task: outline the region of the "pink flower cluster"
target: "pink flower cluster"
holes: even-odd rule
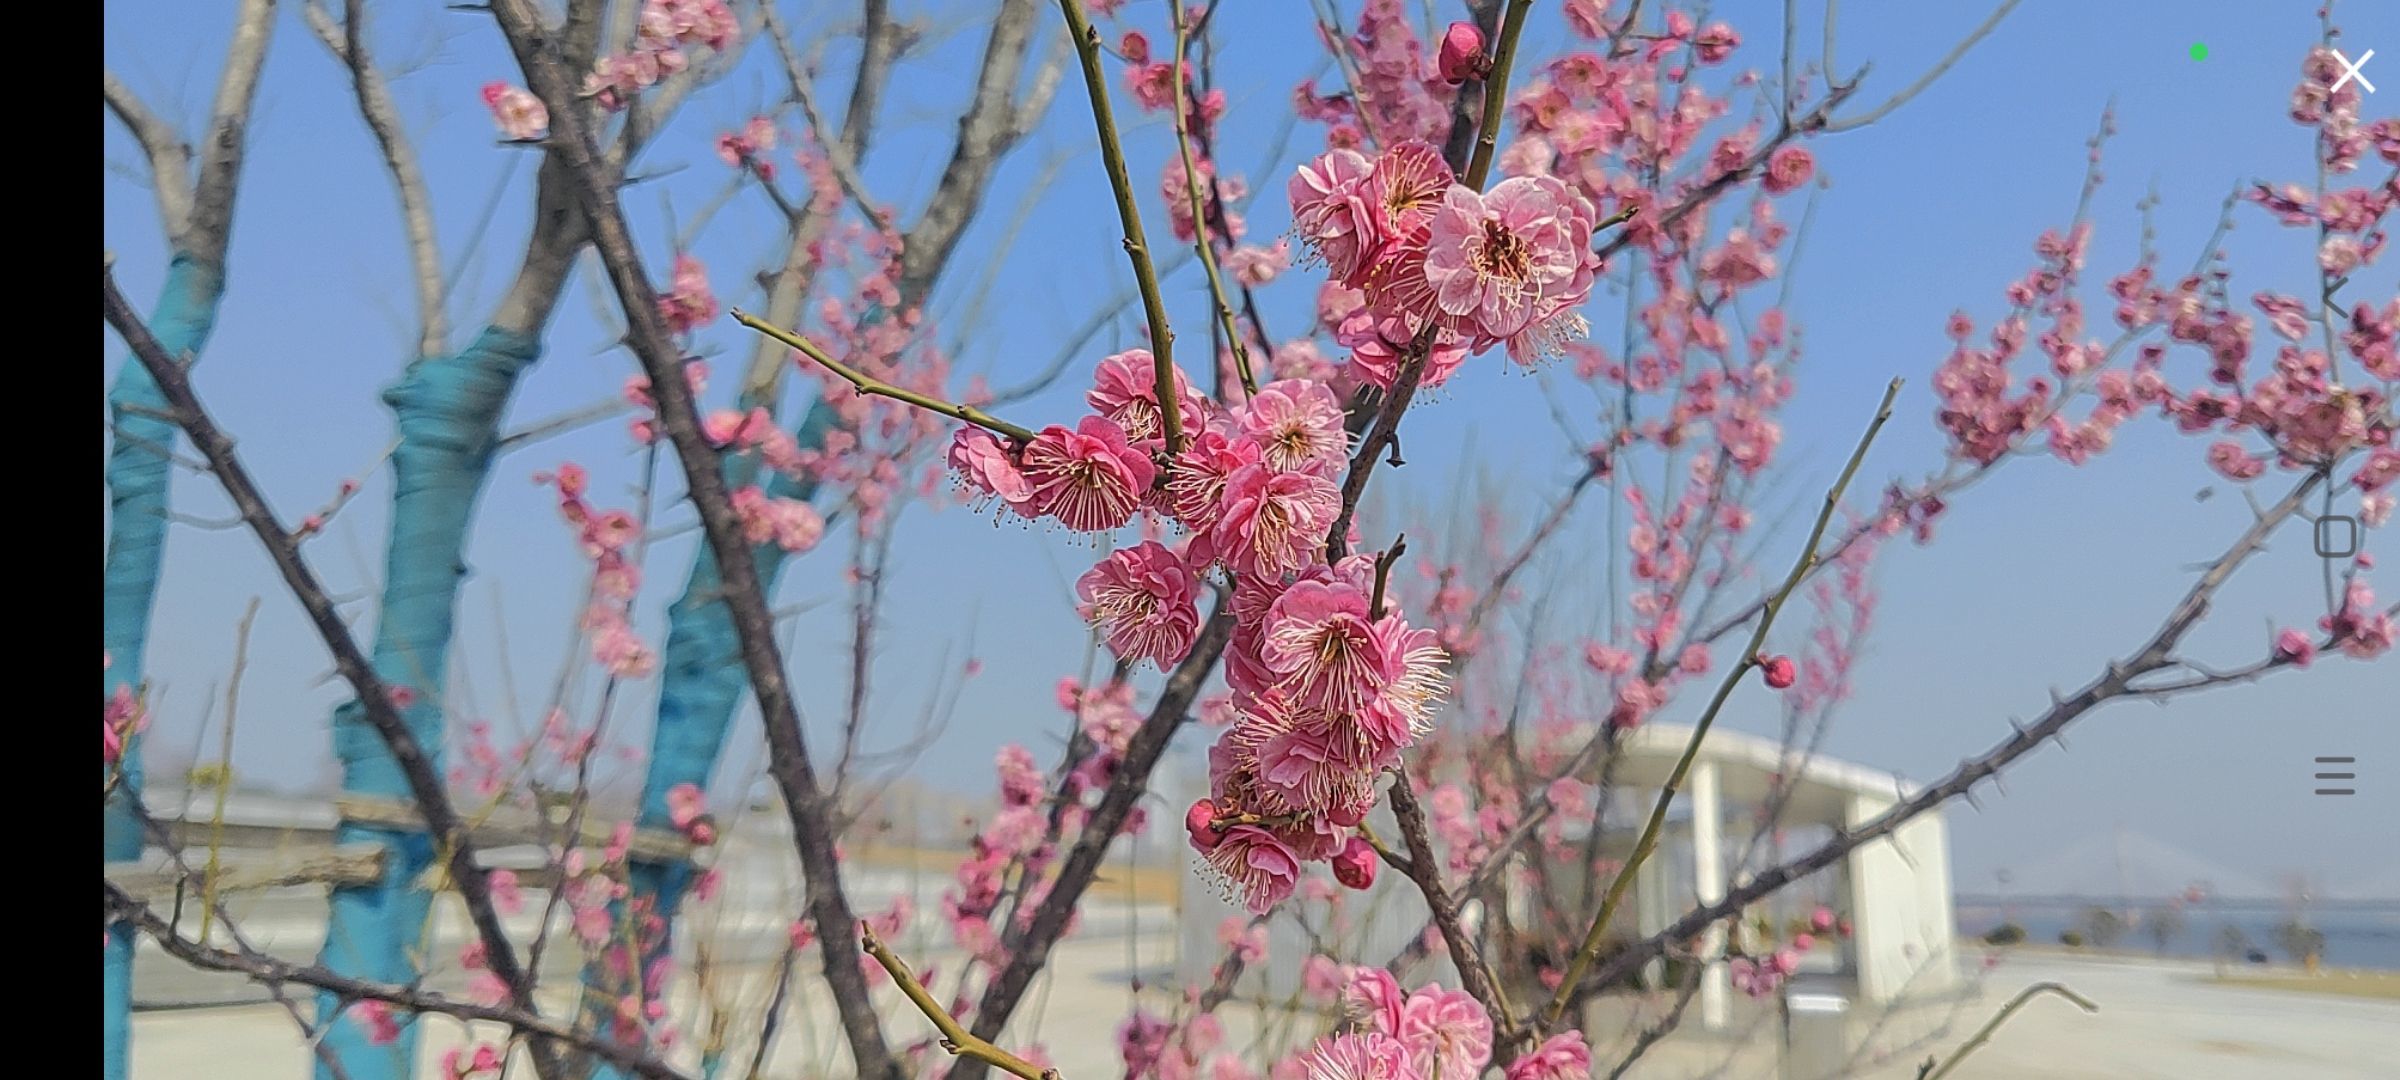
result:
[[[715,842],[717,835],[714,817],[707,812],[705,795],[696,785],[687,782],[675,785],[666,794],[671,825],[697,846],[710,846]]]
[[[526,89],[499,80],[483,85],[481,96],[501,133],[511,141],[534,141],[546,134],[549,123],[548,109],[541,100]]]
[[[2321,619],[2319,625],[2334,639],[2335,647],[2348,656],[2362,660],[2374,658],[2390,651],[2400,634],[2390,613],[2375,610],[2375,593],[2364,579],[2353,578],[2345,588],[2342,604],[2334,613]]]
[[[1152,356],[1138,349],[1102,361],[1086,401],[1093,410],[1072,429],[1053,425],[1019,446],[974,427],[958,432],[948,462],[961,486],[1021,517],[1052,519],[1078,532],[1114,531],[1145,511],[1181,526],[1188,536],[1178,546],[1151,539],[1110,553],[1077,581],[1078,607],[1118,658],[1170,667],[1188,654],[1202,626],[1198,603],[1205,575],[1222,571],[1232,583],[1236,623],[1227,653],[1232,721],[1212,753],[1212,792],[1186,826],[1207,862],[1254,911],[1264,912],[1292,893],[1305,862],[1330,862],[1338,879],[1361,888],[1373,878],[1374,860],[1363,844],[1343,842],[1374,801],[1373,781],[1428,731],[1444,685],[1445,653],[1431,630],[1413,628],[1395,611],[1373,609],[1374,559],[1356,555],[1336,567],[1322,562],[1349,450],[1341,402],[1325,384],[1296,379],[1271,382],[1239,407],[1219,406],[1176,378],[1169,390],[1185,434],[1180,453],[1168,454]],[[1121,744],[1137,721],[1130,708],[1107,704],[1123,683],[1096,694],[1062,694],[1062,704],[1086,712],[1084,728],[1102,750]],[[1114,765],[1101,753],[1078,770]],[[983,842],[995,852],[1010,849],[987,832]],[[1089,716],[1095,696],[1105,708]]]
[[[146,710],[131,684],[119,686],[104,699],[104,767],[114,765],[121,760],[132,739],[146,728],[148,719]],[[104,670],[113,661],[104,654]]]
[[[822,517],[809,503],[799,500],[769,496],[756,485],[748,485],[735,490],[731,496],[731,504],[738,518],[745,537],[750,543],[760,545],[772,543],[789,553],[803,553],[813,548],[822,537],[825,525]]]
[[[640,526],[630,513],[620,510],[597,511],[585,501],[588,479],[584,468],[568,462],[553,473],[536,474],[536,483],[556,483],[562,517],[578,529],[582,551],[594,564],[590,598],[581,622],[595,660],[615,678],[641,678],[655,668],[656,655],[633,630],[626,613],[640,586],[640,570],[625,551],[639,536]]]
[[[1376,800],[1375,779],[1400,765],[1402,753],[1425,736],[1446,687],[1447,656],[1432,630],[1413,627],[1397,612],[1374,610],[1374,558],[1359,554],[1330,567],[1319,564],[1287,573],[1236,571],[1235,628],[1225,658],[1234,719],[1210,751],[1211,794],[1187,814],[1186,829],[1206,863],[1253,912],[1266,912],[1293,892],[1305,862],[1327,861],[1338,881],[1357,889],[1372,883],[1376,859],[1362,839],[1345,834],[1362,820]]]
[[[1505,343],[1512,358],[1526,364],[1555,353],[1586,329],[1576,310],[1590,293],[1599,260],[1592,250],[1594,217],[1590,203],[1558,180],[1543,176],[1509,178],[1483,193],[1457,183],[1437,148],[1422,141],[1392,145],[1372,159],[1352,149],[1333,149],[1298,169],[1286,187],[1297,236],[1343,287],[1358,291],[1360,303],[1337,327],[1337,340],[1361,354],[1354,359],[1363,380],[1389,387],[1396,358],[1423,335],[1432,349],[1477,352]],[[1455,356],[1429,365],[1422,382],[1436,386],[1455,364]]]
[[[718,305],[710,287],[705,268],[697,259],[687,255],[677,255],[669,289],[658,297],[660,313],[672,331],[679,334],[687,333],[717,317]]]
[[[1359,1025],[1356,1031],[1325,1037],[1298,1058],[1311,1080],[1473,1080],[1491,1062],[1494,1026],[1482,1006],[1468,993],[1428,986],[1411,993],[1404,992],[1389,973],[1373,966],[1353,969],[1343,995],[1345,1011]],[[1545,1042],[1528,1064],[1511,1067],[1508,1080],[1582,1080],[1588,1073],[1588,1050],[1582,1054],[1583,1073],[1573,1069],[1580,1038]]]
[[[691,59],[686,49],[703,46],[721,54],[726,52],[739,32],[739,25],[726,0],[645,0],[637,16],[635,41],[627,52],[601,57],[584,79],[582,93],[610,111],[622,110],[639,93],[690,67]]]
[[[753,118],[738,131],[722,133],[716,139],[716,151],[719,158],[728,167],[753,170],[762,181],[773,181],[777,166],[768,158],[777,143],[777,131],[771,117],[759,116]]]
[[[1241,1061],[1240,1048],[1226,1043],[1221,1022],[1212,1014],[1202,1013],[1179,1023],[1139,1009],[1118,1028],[1118,1047],[1128,1080],[1254,1080],[1255,1074]]]
[[[506,1063],[505,1056],[499,1048],[489,1043],[479,1043],[470,1048],[453,1048],[445,1052],[442,1061],[442,1080],[475,1080],[500,1074]]]

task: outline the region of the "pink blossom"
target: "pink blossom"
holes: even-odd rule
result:
[[[1021,458],[1037,512],[1055,517],[1071,531],[1094,532],[1116,529],[1130,520],[1154,480],[1155,468],[1146,454],[1131,445],[1122,429],[1102,416],[1087,416],[1072,430],[1054,424],[1041,432],[1026,446]]]
[[[2360,501],[2361,507],[2360,518],[2368,527],[2381,527],[2390,519],[2396,502],[2400,502],[2400,493],[2385,491],[2363,495]]]
[[[1333,877],[1343,885],[1354,890],[1365,890],[1373,884],[1377,870],[1377,855],[1370,844],[1361,837],[1352,836],[1330,862]]]
[[[1483,33],[1473,22],[1455,21],[1447,27],[1440,42],[1436,67],[1441,78],[1450,83],[1457,84],[1483,77],[1491,63],[1484,51]]]
[[[2256,478],[2264,472],[2266,465],[2264,460],[2249,454],[2238,443],[2231,440],[2219,440],[2210,446],[2207,455],[2209,465],[2226,478],[2236,481],[2246,481]]]
[[[1365,1022],[1376,1031],[1395,1036],[1399,1031],[1407,997],[1389,972],[1379,966],[1361,965],[1352,969],[1350,979],[1343,993],[1345,1014]]]
[[[1347,464],[1348,443],[1342,403],[1326,384],[1286,379],[1267,384],[1241,408],[1241,430],[1260,446],[1260,464],[1276,472],[1310,472],[1330,477],[1338,474]]]
[[[1228,916],[1220,921],[1217,933],[1217,942],[1227,949],[1231,959],[1245,965],[1254,965],[1264,960],[1268,952],[1268,938],[1265,927],[1237,916]]]
[[[147,726],[147,715],[132,685],[122,683],[104,700],[104,766],[114,764],[122,757],[125,746]]]
[[[687,782],[674,785],[666,792],[665,799],[669,819],[674,828],[681,830],[687,829],[705,813],[705,796],[697,785]]]
[[[1412,1063],[1427,1080],[1471,1080],[1480,1074],[1491,1057],[1493,1030],[1491,1019],[1480,1004],[1466,991],[1427,987],[1412,993],[1403,1008],[1397,1037],[1410,1053]]]
[[[717,314],[717,302],[711,291],[704,266],[690,255],[678,255],[675,260],[670,288],[658,298],[660,314],[674,333],[686,333],[714,319]]]
[[[1371,201],[1373,191],[1369,182],[1374,165],[1363,155],[1348,149],[1335,149],[1298,168],[1286,186],[1297,236],[1316,258],[1322,260],[1336,280],[1346,280],[1357,275],[1385,241],[1381,217]]]
[[[349,1010],[350,1019],[365,1031],[369,1044],[375,1046],[388,1046],[396,1042],[400,1034],[400,1023],[392,1008],[388,1003],[378,1000],[360,1001]]]
[[[1760,656],[1758,663],[1766,683],[1770,687],[1776,689],[1787,689],[1793,685],[1797,676],[1797,667],[1790,657],[1781,655]]]
[[[1240,770],[1256,779],[1257,795],[1267,796],[1262,809],[1320,814],[1335,823],[1356,824],[1374,804],[1374,773],[1397,762],[1398,745],[1368,738],[1364,726],[1344,724],[1333,714],[1298,710],[1280,690],[1268,689],[1251,701],[1251,709],[1222,739]]]
[[[1344,965],[1324,953],[1312,953],[1303,962],[1301,970],[1302,997],[1317,1003],[1333,1003],[1340,998],[1348,976]]]
[[[1273,604],[1263,628],[1260,657],[1301,706],[1335,712],[1356,712],[1370,704],[1386,680],[1382,654],[1374,642],[1367,591],[1347,582],[1325,583],[1305,580],[1291,585]]]
[[[1247,245],[1239,246],[1225,256],[1224,267],[1240,284],[1256,287],[1271,283],[1280,273],[1291,265],[1288,240],[1279,240],[1270,248]]]
[[[2338,642],[2338,647],[2344,654],[2356,659],[2371,659],[2392,648],[2395,638],[2395,622],[2391,615],[2375,611],[2375,594],[2364,577],[2355,577],[2347,584],[2341,606],[2333,614],[2320,619],[2319,626]]]
[[[1224,832],[1214,826],[1218,808],[1212,800],[1203,798],[1194,802],[1187,810],[1184,823],[1188,835],[1195,849],[1204,852],[1211,850],[1224,838]]]
[[[1117,1037],[1120,1056],[1125,1066],[1125,1076],[1140,1077],[1148,1075],[1167,1053],[1167,1043],[1177,1030],[1173,1022],[1137,1008],[1118,1029]],[[1130,33],[1128,39],[1138,36]]]
[[[1232,898],[1240,900],[1252,914],[1266,914],[1294,891],[1301,862],[1293,850],[1267,830],[1249,824],[1228,829],[1219,843],[1203,855],[1206,864],[1224,884]]]
[[[1814,165],[1813,156],[1806,148],[1796,144],[1786,144],[1776,149],[1769,157],[1761,185],[1770,194],[1781,195],[1797,189],[1808,181],[1813,174]]]
[[[486,875],[486,885],[496,907],[502,914],[513,915],[523,910],[524,902],[516,874],[513,870],[502,868],[489,871]]]
[[[1703,64],[1714,64],[1724,62],[1740,44],[1740,37],[1731,27],[1722,22],[1711,24],[1697,33],[1692,39],[1695,57]]]
[[[1406,1047],[1384,1032],[1369,1031],[1332,1035],[1321,1039],[1300,1057],[1307,1080],[1419,1080]]]
[[[1413,333],[1408,319],[1363,308],[1342,320],[1335,332],[1336,343],[1353,350],[1348,371],[1361,382],[1388,391],[1395,385],[1400,364],[1413,348]],[[1463,363],[1469,352],[1467,340],[1454,333],[1440,330],[1420,368],[1418,387],[1427,391],[1443,385]]]
[[[1550,1037],[1531,1052],[1520,1057],[1505,1070],[1505,1080],[1589,1080],[1592,1056],[1581,1032],[1570,1031]]]
[[[799,553],[812,549],[823,536],[824,520],[811,505],[802,500],[769,497],[757,486],[745,486],[734,491],[729,498],[743,531],[745,539],[756,545],[772,543],[786,552]]]
[[[1128,441],[1139,443],[1164,437],[1161,412],[1156,393],[1156,359],[1147,349],[1134,349],[1106,357],[1095,370],[1094,386],[1085,397],[1094,412],[1119,427]],[[1171,368],[1171,382],[1180,410],[1179,417],[1187,434],[1200,425],[1201,406],[1180,368]]]
[[[501,133],[511,141],[529,141],[541,138],[547,131],[549,117],[545,104],[531,92],[501,81],[484,84],[481,95]]]
[[[1585,325],[1575,310],[1589,294],[1598,261],[1591,249],[1592,214],[1588,202],[1554,178],[1516,177],[1500,182],[1488,195],[1453,186],[1432,216],[1423,272],[1448,327],[1482,342],[1507,342],[1511,356],[1523,363],[1555,353],[1565,340],[1582,335]]]
[[[2389,446],[2380,446],[2369,453],[2368,459],[2352,477],[2350,482],[2364,492],[2378,492],[2400,478],[2400,449]]]
[[[1219,557],[1237,572],[1274,580],[1302,569],[1317,560],[1339,508],[1339,493],[1330,479],[1304,472],[1273,472],[1260,465],[1247,465],[1233,472],[1226,481],[1220,516],[1210,538]]]
[[[1260,463],[1261,447],[1247,436],[1212,429],[1201,431],[1189,439],[1182,452],[1174,459],[1167,486],[1169,508],[1177,521],[1201,538],[1207,536],[1220,520],[1229,478],[1243,467]],[[1196,556],[1211,554],[1197,551]]]
[[[442,1060],[442,1066],[446,1080],[469,1080],[487,1073],[497,1073],[503,1068],[504,1060],[499,1050],[490,1044],[479,1044],[470,1049],[454,1048],[446,1052]]]
[[[979,427],[965,426],[955,432],[947,456],[948,468],[955,482],[972,493],[976,502],[996,502],[1022,517],[1038,516],[1032,508],[1034,498],[1032,486],[1025,476],[1020,461],[991,433]]]
[[[1404,341],[1414,337],[1420,325],[1435,314],[1433,289],[1426,276],[1425,258],[1430,235],[1428,226],[1446,191],[1456,186],[1452,172],[1438,149],[1425,142],[1412,140],[1394,145],[1376,159],[1362,192],[1374,217],[1375,249],[1346,283],[1362,290],[1366,301],[1379,318],[1398,319],[1404,324],[1394,335]]]
[[[1190,648],[1200,625],[1196,606],[1197,582],[1190,568],[1174,552],[1153,540],[1139,545],[1115,551],[1083,575],[1076,584],[1079,614],[1100,629],[1111,651],[1125,661],[1149,660],[1164,668],[1180,660]]]
[[[775,175],[775,165],[766,157],[775,147],[777,135],[773,121],[767,117],[762,116],[751,119],[740,131],[720,134],[716,142],[717,156],[728,167],[753,168],[761,179],[771,181]]]

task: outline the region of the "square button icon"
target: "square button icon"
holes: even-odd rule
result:
[[[2355,518],[2343,515],[2326,515],[2316,519],[2314,532],[2315,550],[2320,557],[2331,559],[2347,559],[2357,554],[2360,542],[2360,522]]]

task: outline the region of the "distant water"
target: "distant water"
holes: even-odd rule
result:
[[[2289,964],[2295,960],[2281,948],[2276,928],[2292,917],[2282,905],[2210,903],[2184,908],[2181,930],[2167,938],[2163,955],[2194,959],[2216,959],[2224,927],[2238,929],[2250,947],[2264,952],[2272,963]],[[2324,963],[2331,967],[2400,971],[2400,902],[2388,906],[2354,907],[2308,912],[2303,922],[2325,935]],[[2061,932],[2082,928],[2087,905],[1962,903],[1956,911],[1960,936],[1976,938],[2009,920],[2025,928],[2030,942],[2057,945]],[[2129,911],[2134,923],[2113,946],[2118,952],[2158,952],[2158,944],[2146,922],[2150,913],[2137,907]]]

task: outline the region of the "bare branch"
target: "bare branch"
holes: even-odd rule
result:
[[[1759,652],[1777,614],[1820,559],[1819,547],[1843,494],[1891,412],[1902,380],[1891,379],[1876,413],[1826,497],[1800,556],[1764,610],[1745,650],[1728,671],[1696,724],[1684,750],[1662,787],[1649,819],[1627,859],[1612,879],[1599,910],[1568,967],[1554,996],[1539,1018],[1534,1035],[1557,1027],[1581,984],[1581,976],[1600,955],[1613,916],[1643,863],[1654,849],[1675,795],[1691,770],[1703,740],[1739,681],[1759,664]]]
[[[1042,1068],[967,1031],[931,994],[903,961],[890,951],[876,936],[871,927],[861,924],[862,948],[889,973],[897,987],[934,1025],[941,1034],[940,1045],[953,1056],[970,1058],[994,1066],[1026,1080],[1059,1080],[1058,1070]]]
[[[1862,113],[1828,122],[1823,129],[1828,133],[1838,133],[1863,127],[1884,117],[1918,95],[1949,70],[1975,45],[1992,32],[2017,4],[2019,0],[2003,0],[1988,17],[1915,81],[1880,104]],[[1829,8],[1826,35],[1826,64],[1832,64],[1833,13]],[[1834,77],[1829,69],[1827,78]]]
[[[774,633],[773,620],[752,551],[732,507],[718,452],[702,432],[696,402],[682,375],[682,356],[658,308],[658,294],[643,271],[615,187],[615,178],[576,103],[578,84],[554,50],[537,0],[496,0],[490,7],[532,89],[550,108],[552,160],[560,163],[628,324],[627,341],[651,381],[660,426],[672,444],[724,585],[723,599],[736,632],[745,671],[760,710],[769,751],[769,770],[782,796],[805,877],[809,909],[819,928],[823,973],[837,1007],[858,1074],[871,1080],[896,1080],[900,1074],[859,966],[858,943],[843,931],[857,920],[843,887],[830,806],[814,770]]]
[[[375,66],[364,40],[365,16],[363,0],[345,0],[344,17],[337,21],[324,0],[304,0],[303,17],[316,37],[348,70],[361,115],[375,139],[394,182],[400,201],[418,297],[420,325],[418,356],[433,356],[442,352],[448,335],[443,300],[445,290],[429,190],[386,80]]]
[[[925,209],[906,233],[897,285],[902,307],[921,304],[979,207],[993,169],[1028,127],[1026,114],[1038,103],[1044,109],[1059,76],[1047,72],[1021,110],[1013,96],[1036,30],[1036,0],[1002,0],[994,17],[971,98],[959,121],[959,130],[948,162]]]
[[[841,188],[868,218],[880,220],[880,213],[868,192],[846,139],[836,137],[819,110],[810,79],[772,3],[760,5],[764,30],[773,44],[785,70],[793,100],[799,105],[817,143],[825,149],[828,161]],[[878,28],[881,22],[879,0],[870,0],[862,71],[872,64],[888,65],[891,49],[881,44],[889,37]],[[855,92],[843,133],[868,130],[873,121],[871,110],[861,117],[862,100]],[[880,81],[870,82],[862,78],[859,87],[880,89]],[[872,93],[865,98],[871,108]]]
[[[247,125],[267,47],[275,23],[274,0],[243,0],[238,12],[207,131],[199,148],[200,157],[191,208],[178,246],[211,265],[221,266],[229,239],[235,188],[246,146]]]
[[[1255,395],[1259,385],[1251,364],[1248,346],[1238,330],[1233,309],[1226,292],[1216,254],[1209,213],[1201,191],[1200,175],[1194,160],[1190,130],[1185,56],[1188,33],[1183,5],[1179,1],[1171,6],[1174,40],[1173,113],[1175,133],[1194,230],[1194,246],[1205,272],[1225,340],[1231,350],[1243,390]],[[1163,376],[1155,385],[1166,386]]]
[[[111,71],[104,68],[104,103],[142,147],[151,167],[151,179],[163,227],[170,237],[180,236],[188,225],[193,194],[191,184],[191,150],[174,128],[154,113]]]
[[[358,698],[362,709],[406,779],[427,825],[446,857],[450,882],[458,891],[486,949],[489,968],[507,987],[516,1006],[534,1011],[533,979],[520,965],[501,924],[472,841],[451,802],[439,772],[394,703],[392,693],[358,647],[334,605],[299,554],[299,532],[282,527],[233,450],[232,443],[205,412],[193,392],[181,363],[169,356],[117,289],[111,266],[104,265],[104,318],[123,338],[156,383],[175,418],[268,552]],[[545,1078],[558,1075],[551,1053],[540,1043],[534,1052]]]
[[[1963,762],[1948,775],[1865,822],[1840,831],[1817,849],[1754,876],[1728,891],[1720,901],[1694,909],[1651,937],[1618,950],[1594,970],[1591,980],[1603,984],[1621,978],[1664,951],[1752,903],[1839,861],[1853,850],[1897,831],[1902,825],[1956,797],[2063,732],[2067,726],[2107,702],[2134,694],[2131,679],[2168,665],[2167,655],[2197,622],[2212,597],[2237,567],[2257,552],[2274,529],[2295,514],[2324,476],[2312,472],[2240,535],[2191,589],[2149,641],[2130,660],[2110,662],[2102,674],[2072,695],[2058,697],[2033,724],[2021,726],[1985,754]]]
[[[1172,353],[1173,338],[1146,239],[1109,96],[1099,34],[1087,19],[1080,0],[1059,0],[1070,38],[1080,61],[1104,165],[1117,206],[1125,252],[1143,300],[1153,356],[1155,394],[1162,398],[1171,394],[1175,369]],[[1179,408],[1160,409],[1166,454],[1173,457],[1183,446]]]
[[[2027,987],[2006,1004],[1944,1063],[1936,1069],[1929,1058],[1924,1069],[1920,1071],[1920,1080],[1940,1080],[1954,1070],[1963,1060],[1989,1041],[1996,1029],[2033,998],[2042,993],[2053,993],[2070,1001],[2088,1013],[2098,1013],[2099,1005],[2057,982],[2040,982]]]
[[[1458,907],[1458,896],[1450,892],[1440,880],[1440,865],[1430,839],[1426,817],[1406,775],[1395,775],[1388,796],[1409,853],[1406,861],[1392,863],[1415,884],[1431,910],[1433,923],[1439,928],[1459,976],[1461,989],[1488,1006],[1504,1057],[1514,1055],[1505,1044],[1519,1024],[1501,981],[1494,975],[1474,936],[1465,929]],[[1389,853],[1383,853],[1387,861],[1393,861]]]
[[[992,416],[974,407],[941,400],[871,377],[838,361],[801,335],[771,325],[736,308],[728,313],[733,320],[808,356],[812,360],[848,382],[861,394],[886,397],[984,428],[1020,443],[1030,442],[1035,436],[1035,432]]]
[[[165,952],[198,969],[242,974],[278,992],[285,984],[297,984],[332,993],[345,1001],[379,1001],[420,1013],[447,1015],[463,1021],[500,1023],[520,1032],[563,1042],[595,1054],[636,1075],[657,1080],[684,1080],[684,1075],[622,1041],[578,1031],[545,1018],[532,1008],[484,1005],[455,999],[414,987],[353,978],[319,966],[289,963],[250,949],[235,951],[211,947],[182,937],[167,920],[113,882],[104,882],[108,918],[129,924],[156,940]]]
[[[1010,960],[988,980],[975,1012],[974,1034],[986,1039],[997,1037],[1042,969],[1135,804],[1147,790],[1151,774],[1231,638],[1234,620],[1231,604],[1221,597],[1190,651],[1169,676],[1149,712],[1130,740],[1104,794],[1089,816],[1049,890],[1029,920],[1010,919],[1001,945]],[[960,1061],[953,1066],[952,1080],[981,1080],[984,1066],[975,1061]]]

